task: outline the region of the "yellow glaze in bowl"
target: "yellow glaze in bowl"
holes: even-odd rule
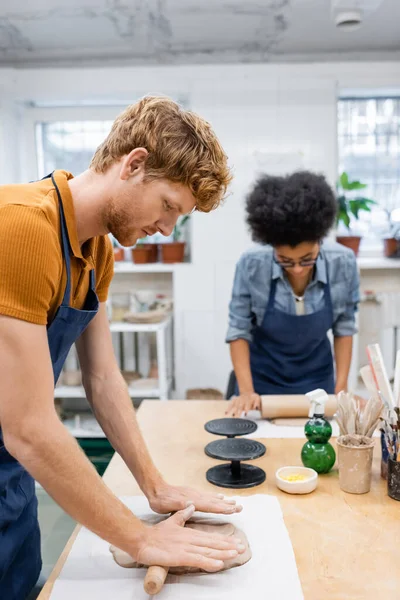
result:
[[[317,472],[310,468],[295,466],[286,466],[288,467],[283,467],[277,470],[276,475],[276,483],[278,488],[287,493],[296,494],[306,494],[310,493],[316,489],[318,481],[318,476]]]

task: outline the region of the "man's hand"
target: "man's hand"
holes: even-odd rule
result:
[[[146,493],[151,509],[160,514],[164,514],[185,509],[189,504],[193,504],[196,510],[209,513],[228,514],[238,513],[242,510],[242,506],[236,504],[235,500],[231,499],[227,499],[221,494],[204,493],[188,487],[182,487],[169,485],[162,480],[156,485],[154,492]]]
[[[248,411],[253,410],[261,410],[261,399],[259,395],[255,393],[251,393],[249,394],[242,394],[242,395],[233,397],[229,402],[228,407],[225,413],[226,417],[241,417],[242,413],[246,415]]]
[[[205,533],[188,528],[184,528],[186,521],[192,517],[195,509],[192,504],[166,520],[152,527],[146,527],[134,550],[134,558],[140,563],[147,565],[155,565],[171,567],[180,566],[197,567],[212,572],[222,569],[225,560],[231,559],[243,552],[245,548],[240,539],[229,536]]]

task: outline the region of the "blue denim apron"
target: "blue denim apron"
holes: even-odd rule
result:
[[[271,283],[271,289],[267,308],[261,326],[256,327],[253,333],[253,340],[250,346],[250,364],[255,392],[261,395],[276,394],[304,394],[316,388],[322,388],[328,393],[334,393],[334,371],[331,345],[327,335],[333,324],[333,313],[329,281],[325,284],[324,295],[324,307],[318,311],[308,315],[292,315],[275,308],[276,278]]]
[[[3,444],[0,429],[0,600],[25,600],[38,579],[41,568],[40,533],[37,517],[37,503],[34,480],[29,474],[7,451]],[[95,280],[94,269],[90,273],[90,287],[82,310],[76,309],[70,306],[71,286],[70,244],[61,195],[53,174],[46,177],[52,179],[58,197],[63,256],[65,260],[67,279],[63,301],[47,330],[48,340],[54,375],[54,382],[56,383],[67,355],[72,345],[79,337],[97,313],[99,304],[95,289]]]

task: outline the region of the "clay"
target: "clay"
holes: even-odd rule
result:
[[[225,561],[222,571],[243,565],[251,559],[251,552],[246,535],[241,530],[236,528],[233,524],[211,519],[199,518],[194,517],[187,522],[185,526],[189,528],[194,529],[208,533],[215,533],[228,536],[234,535],[240,538],[246,549],[243,553],[232,559]],[[133,559],[130,555],[114,546],[110,546],[110,550],[116,563],[122,567],[127,568],[147,568],[147,566],[139,563]],[[194,567],[169,567],[169,573],[175,575],[181,575],[189,573],[204,573],[204,570]],[[165,517],[160,516],[156,516],[148,519],[143,519],[143,523],[153,525],[165,519]]]

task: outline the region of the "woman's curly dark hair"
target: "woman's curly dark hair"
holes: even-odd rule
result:
[[[260,243],[274,246],[287,245],[294,247],[303,242],[316,242],[322,240],[333,226],[337,210],[337,204],[334,193],[324,176],[307,171],[300,171],[284,177],[264,175],[260,177],[249,194],[246,202],[247,222],[250,227],[253,240]]]

